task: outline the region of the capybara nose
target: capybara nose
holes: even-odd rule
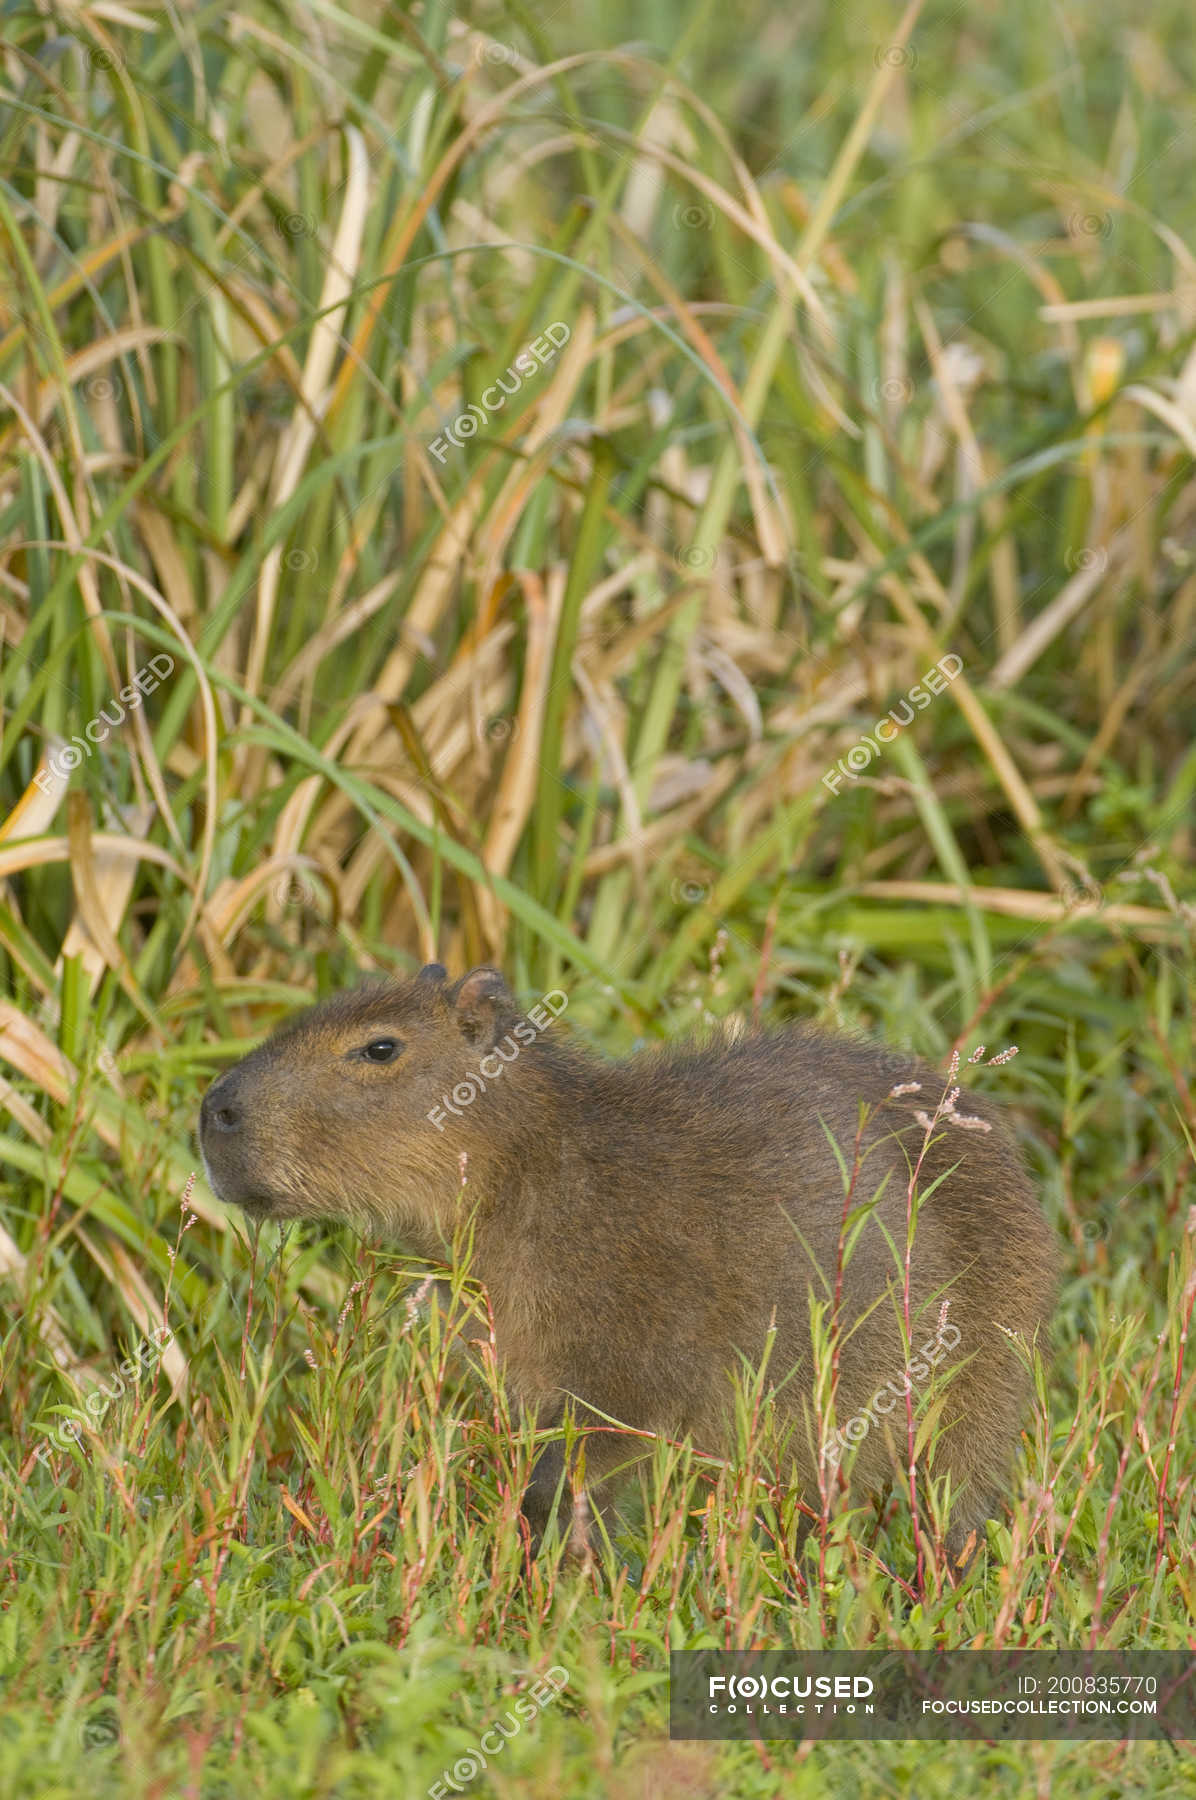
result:
[[[230,1071],[218,1079],[208,1090],[202,1102],[200,1119],[201,1131],[229,1133],[239,1131],[243,1122],[243,1111],[236,1098],[233,1086],[234,1071]]]

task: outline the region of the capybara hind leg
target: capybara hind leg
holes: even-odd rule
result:
[[[565,1470],[564,1447],[559,1440],[547,1445],[538,1453],[530,1480],[521,1501],[521,1511],[528,1522],[531,1536],[531,1554],[537,1555],[552,1523],[562,1535],[568,1531],[572,1513],[572,1496]]]

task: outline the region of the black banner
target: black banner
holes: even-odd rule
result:
[[[670,1737],[751,1740],[861,1740],[1196,1739],[1196,1651],[914,1651],[738,1652],[704,1649],[671,1654]]]

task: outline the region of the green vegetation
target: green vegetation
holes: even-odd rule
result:
[[[669,1646],[1183,1646],[1192,1644],[1196,1096],[1191,1089],[1196,761],[1196,211],[1191,182],[1193,47],[1187,7],[805,7],[441,5],[43,6],[8,0],[0,78],[0,1096],[7,1113],[0,1183],[0,1796],[422,1796],[541,1673],[563,1667],[569,1683],[466,1787],[503,1796],[907,1795],[1114,1796],[1194,1792],[1189,1745],[738,1746],[666,1741]],[[517,1512],[529,1458],[493,1366],[463,1367],[436,1319],[408,1306],[423,1272],[345,1235],[247,1238],[191,1175],[202,1087],[287,1009],[368,969],[406,969],[498,961],[520,993],[568,988],[568,1026],[615,1053],[717,1017],[820,1018],[947,1061],[1017,1045],[1015,1060],[968,1076],[1009,1105],[1067,1254],[1056,1345],[1010,1503],[970,1576],[954,1588],[900,1501],[837,1515],[794,1562],[785,1537],[793,1497],[763,1489],[752,1457],[726,1470],[667,1448],[614,1571],[549,1556],[526,1575]],[[48,1437],[101,1381],[111,1394],[75,1441]],[[174,1336],[122,1382],[115,1370],[164,1322]],[[914,707],[911,727],[886,743],[876,722]],[[950,655],[943,692],[905,700]]]

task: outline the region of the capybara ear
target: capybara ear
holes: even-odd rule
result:
[[[479,1044],[485,1039],[488,1047],[496,1041],[499,1034],[499,1021],[514,1001],[501,973],[492,967],[484,966],[470,971],[457,984],[451,995],[460,1029],[469,1042]]]
[[[447,978],[447,970],[445,966],[439,963],[430,963],[422,968],[416,978],[420,982],[437,983],[444,982]]]

